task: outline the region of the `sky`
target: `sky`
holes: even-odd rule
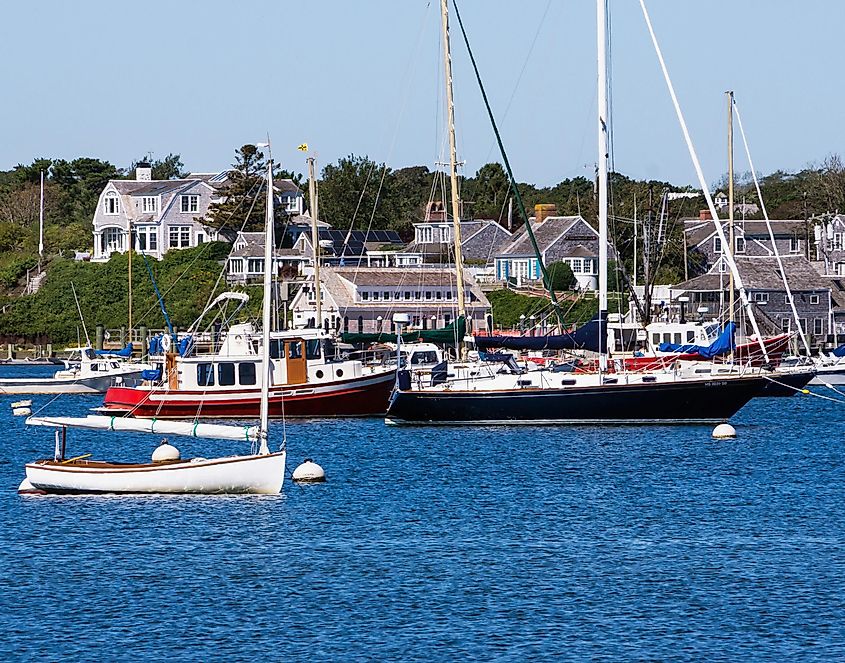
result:
[[[148,153],[155,158],[178,152],[189,171],[210,172],[228,168],[239,145],[271,139],[274,157],[288,170],[305,171],[304,155],[295,148],[305,141],[322,166],[354,153],[397,167],[434,164],[446,158],[439,8],[438,0],[239,0],[145,0],[138,2],[43,0],[5,3],[0,24],[0,83],[5,93],[0,104],[0,170],[41,158],[97,157],[123,167]],[[734,89],[758,172],[796,171],[833,153],[845,153],[845,92],[840,32],[845,20],[845,3],[838,0],[646,0],[648,8],[708,181],[713,184],[726,170],[726,90]],[[459,6],[517,179],[546,186],[577,175],[592,177],[596,156],[596,53],[595,2],[586,0],[459,0]],[[615,169],[632,177],[694,184],[695,176],[637,0],[610,0],[613,152]],[[458,152],[468,176],[499,155],[454,13],[452,35]],[[748,170],[737,134],[737,171]]]

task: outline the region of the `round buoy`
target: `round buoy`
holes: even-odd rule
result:
[[[27,407],[19,407],[13,409],[12,412],[14,416],[28,416],[32,414],[31,408]]]
[[[731,439],[736,438],[737,434],[735,428],[728,423],[722,423],[715,427],[712,433],[712,437],[715,439]]]
[[[169,444],[166,438],[161,441],[159,446],[155,449],[152,455],[152,462],[160,462],[180,460],[180,453],[177,448]]]
[[[45,494],[45,491],[41,490],[37,488],[30,482],[28,478],[24,478],[20,484],[18,490],[18,494]]]
[[[306,460],[294,470],[292,476],[292,480],[299,482],[322,482],[326,480],[325,473],[322,467],[311,460],[313,459],[305,459]]]

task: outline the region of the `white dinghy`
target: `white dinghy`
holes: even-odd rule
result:
[[[183,493],[222,494],[235,493],[278,494],[283,486],[286,457],[284,438],[279,452],[271,453],[268,446],[269,420],[269,337],[271,325],[271,284],[272,270],[267,269],[264,278],[262,380],[259,426],[240,426],[99,416],[75,417],[30,417],[26,422],[31,425],[57,427],[54,458],[26,464],[26,479],[18,490],[22,493],[88,494],[93,493],[142,494],[172,494]],[[117,463],[89,460],[90,453],[65,460],[67,428],[75,428],[190,436],[245,441],[257,448],[257,453],[209,459],[205,458],[181,459],[177,450],[163,440],[150,463]],[[268,159],[265,265],[272,263],[273,236],[272,159]]]

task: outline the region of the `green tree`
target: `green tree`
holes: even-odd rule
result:
[[[336,227],[342,228],[352,226],[357,229],[389,229],[401,227],[401,204],[396,194],[393,171],[384,164],[377,163],[366,157],[358,157],[351,155],[323,168],[319,190],[319,217]]]
[[[153,180],[159,180],[182,179],[186,177],[188,172],[184,170],[184,164],[179,154],[170,153],[162,159],[152,159],[151,155],[133,161],[127,171],[127,175],[130,179],[135,177],[135,171],[139,164],[146,163],[150,165],[151,169],[151,176]]]
[[[565,262],[554,262],[546,266],[549,282],[546,288],[551,288],[556,292],[561,292],[569,290],[573,288],[578,281],[575,277],[569,264]]]

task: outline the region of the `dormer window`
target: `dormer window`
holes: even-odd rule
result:
[[[744,237],[735,237],[735,253],[746,253],[746,243]]]
[[[157,201],[158,201],[157,197],[153,196],[145,196],[141,198],[141,209],[142,213],[156,213],[158,206]]]
[[[119,212],[119,206],[118,197],[116,193],[110,193],[105,196],[104,201],[104,214],[109,215],[117,215]]]
[[[199,195],[181,195],[181,206],[180,208],[182,213],[194,213],[198,212],[199,206]]]

